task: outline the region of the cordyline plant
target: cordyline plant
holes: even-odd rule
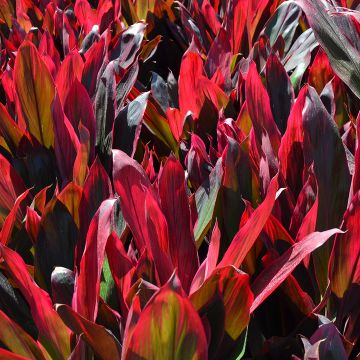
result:
[[[360,354],[360,146],[360,14],[357,0],[223,0],[122,0],[16,0],[0,0],[0,349],[0,359],[328,359],[355,359]]]

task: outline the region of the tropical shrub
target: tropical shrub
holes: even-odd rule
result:
[[[360,247],[360,115],[360,16],[358,1],[205,0],[199,1],[147,0],[73,0],[0,0],[0,172],[0,359],[343,359],[359,357]]]

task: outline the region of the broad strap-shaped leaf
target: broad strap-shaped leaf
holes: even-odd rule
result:
[[[194,235],[197,248],[199,248],[211,224],[220,187],[221,187],[222,180],[223,174],[222,159],[220,157],[215,166],[211,172],[209,176],[203,183],[195,193],[195,197],[196,207],[198,215],[197,221],[194,227]]]
[[[196,120],[199,119],[201,111],[208,101],[219,110],[221,107],[225,107],[228,101],[227,97],[218,86],[204,75],[203,64],[200,54],[192,49],[191,45],[184,55],[181,64],[179,79],[179,101],[181,116],[184,117],[190,110]]]
[[[227,4],[226,12],[224,22],[225,28],[229,35],[231,46],[232,54],[235,54],[243,52],[242,46],[242,41],[247,31],[248,13],[249,4],[249,0],[242,1],[230,0]]]
[[[0,244],[0,256],[4,260],[3,264],[13,280],[25,298],[29,305],[36,325],[39,331],[39,340],[53,359],[63,360],[67,359],[70,354],[70,331],[64,324],[52,306],[51,300],[48,294],[38,286],[30,276],[23,260],[16,252]]]
[[[117,107],[118,109],[122,109],[125,102],[132,88],[136,81],[138,74],[139,70],[139,66],[138,61],[135,61],[126,71],[126,72],[116,86],[116,101]]]
[[[172,134],[178,143],[183,133],[184,120],[185,119],[181,117],[181,115],[180,111],[176,108],[168,108],[166,111],[166,115]]]
[[[353,194],[357,193],[360,189],[360,138],[358,134],[360,134],[360,114],[358,114],[356,121],[356,132],[357,136],[356,137],[354,163],[355,162],[354,172],[350,189],[349,197],[349,201],[351,201]]]
[[[223,221],[223,230],[225,230],[225,243],[229,244],[239,229],[239,225],[242,214],[244,210],[244,203],[243,199],[252,199],[252,177],[251,160],[249,154],[249,148],[247,139],[240,143],[239,140],[224,134],[226,146],[222,156],[223,158],[224,174],[222,182],[221,201],[220,199]],[[228,124],[223,124],[224,128]]]
[[[56,89],[62,105],[64,105],[66,98],[71,87],[76,78],[77,79],[80,80],[83,69],[83,61],[81,55],[76,51],[72,51],[71,53],[67,54],[62,63],[56,78]]]
[[[189,180],[193,189],[198,189],[201,185],[208,177],[212,167],[210,159],[207,153],[205,144],[203,140],[196,134],[192,134],[191,139],[191,146],[186,156],[185,161],[185,165],[187,169],[188,175],[188,182]]]
[[[100,285],[100,277],[105,254],[106,243],[114,227],[114,219],[113,208],[116,200],[110,199],[104,201],[94,216],[90,224],[86,239],[85,249],[80,264],[79,272],[77,275],[75,281],[74,293],[72,305],[76,312],[90,321],[95,321],[97,316],[98,308]]]
[[[306,349],[305,358],[307,360],[311,360],[315,354],[310,351],[317,347],[318,359],[333,359],[344,360],[348,359],[348,355],[347,355],[341,335],[338,329],[333,323],[329,321],[329,323],[324,324],[320,326],[310,338],[311,348]]]
[[[134,156],[140,135],[143,118],[147,105],[149,93],[145,92],[129,103],[129,104],[119,111],[114,120],[113,133],[113,148],[122,150],[132,157]]]
[[[0,348],[0,355],[1,359],[6,360],[28,360],[28,357],[24,357],[20,355],[18,355],[14,353],[9,351],[2,348]]]
[[[273,47],[281,35],[285,43],[284,52],[288,51],[289,47],[290,47],[298,25],[301,12],[300,7],[294,3],[290,2],[284,2],[279,6],[266,24],[263,32],[269,39],[271,47],[272,45]]]
[[[138,250],[141,251],[147,242],[148,234],[146,223],[145,208],[144,204],[146,191],[150,186],[150,182],[143,168],[134,160],[125,153],[119,150],[113,150],[113,180],[115,190],[119,196],[123,215],[131,230]]]
[[[8,112],[5,106],[0,102],[0,133],[4,138],[9,148],[14,152],[17,148],[23,136],[27,136],[26,134],[13,119]]]
[[[151,256],[154,262],[159,278],[161,284],[165,284],[169,279],[174,269],[170,255],[169,242],[169,233],[166,219],[160,208],[159,202],[152,192],[150,187],[145,194],[145,216],[148,235],[146,246],[150,251]],[[139,203],[138,206],[143,206],[143,203]]]
[[[82,197],[82,188],[77,185],[76,183],[72,182],[71,182],[64,188],[58,196],[58,198],[65,206],[72,217],[78,229],[79,229],[80,221],[79,211],[80,201]]]
[[[318,185],[318,212],[317,216],[316,229],[320,231],[339,226],[342,219],[342,215],[346,209],[351,180],[344,147],[336,124],[331,116],[324,107],[315,89],[309,86],[302,115],[303,117],[304,141],[304,162],[308,167],[314,162],[314,171]],[[327,268],[331,249],[330,245],[326,244],[320,251],[316,251],[313,255],[315,263],[317,279],[321,290],[324,291],[327,285]]]
[[[0,242],[5,245],[6,245],[10,242],[13,229],[17,222],[17,217],[21,212],[20,205],[21,207],[23,201],[28,197],[30,191],[28,190],[27,190],[17,198],[12,209],[6,218],[1,229],[0,236]]]
[[[291,47],[282,61],[286,71],[288,72],[295,69],[295,72],[299,71],[300,66],[303,72],[305,71],[311,60],[310,56],[311,52],[318,44],[313,33],[312,29],[308,29],[301,34],[295,41]]]
[[[111,144],[110,140],[115,114],[115,97],[116,89],[115,72],[114,63],[112,60],[106,67],[103,73],[99,79],[96,92],[95,103],[96,132],[96,146],[102,155],[106,155],[110,152]]]
[[[80,228],[79,239],[76,246],[76,264],[79,265],[83,252],[86,238],[90,223],[93,217],[103,201],[113,196],[113,193],[110,179],[99,159],[96,158],[91,167],[83,187],[83,192],[79,206]]]
[[[331,256],[329,267],[329,277],[332,291],[336,294],[337,297],[342,298],[346,291],[350,287],[351,283],[360,283],[360,231],[359,227],[360,217],[360,192],[357,192],[354,196],[344,216],[342,228],[347,231],[343,234],[338,234],[335,239],[334,245]]]
[[[71,181],[73,173],[73,168],[79,146],[79,140],[70,121],[68,120],[64,114],[60,99],[58,95],[56,95],[52,104],[52,111],[54,134],[55,138],[54,143],[55,154],[58,167],[61,177],[63,185]]]
[[[329,59],[323,49],[320,47],[309,70],[309,84],[315,88],[319,95],[320,95],[327,83],[334,77],[334,73],[330,65]]]
[[[34,338],[38,337],[38,332],[35,324],[32,318],[29,306],[24,298],[18,290],[12,286],[10,282],[11,280],[1,273],[0,276],[0,309],[8,316],[20,326],[28,334]]]
[[[90,49],[86,52],[85,56],[86,60],[83,68],[81,81],[87,90],[90,98],[94,98],[93,97],[96,91],[97,77],[102,65],[104,61],[105,41],[102,37],[98,42],[94,42]]]
[[[312,184],[315,182],[315,178],[313,174],[310,175],[299,195],[297,203],[294,209],[290,226],[296,234],[296,242],[316,230],[316,225],[318,214],[318,205],[319,199],[317,191],[314,189],[315,185],[317,190],[317,184]],[[310,208],[306,214],[306,212],[308,207]]]
[[[126,317],[128,312],[128,307],[125,300],[129,291],[131,283],[131,278],[133,273],[135,269],[135,264],[126,252],[123,244],[115,232],[112,232],[108,239],[106,247],[106,252],[107,258],[112,276],[116,285],[119,302],[121,313]]]
[[[218,259],[220,247],[220,242],[221,234],[217,222],[216,222],[213,229],[208,250],[207,256],[198,269],[192,281],[189,293],[191,294],[196,291],[211,274],[216,267]]]
[[[74,219],[64,204],[59,200],[55,198],[47,204],[46,208],[41,220],[39,232],[35,245],[35,280],[43,286],[49,292],[51,288],[51,274],[55,266],[62,266],[72,270],[74,262],[74,253],[76,241],[78,233]]]
[[[217,268],[223,267],[228,265],[232,265],[239,268],[245,257],[255,242],[270,216],[275,203],[276,198],[278,197],[282,189],[278,190],[278,175],[271,180],[271,181],[265,198],[258,208],[256,208],[249,219],[245,224],[237,233],[225,253],[223,258]]]
[[[163,111],[166,112],[166,109],[170,107],[169,100],[169,95],[167,85],[164,79],[159,75],[155,72],[151,72],[151,93],[153,97],[160,106]]]
[[[274,291],[275,291],[280,284],[285,280],[300,263],[304,258],[316,249],[323,245],[329,238],[335,234],[343,233],[338,229],[332,229],[322,232],[314,232],[293,245],[278,258],[269,264],[269,266],[265,268],[255,280],[251,287],[255,297],[254,301],[251,307],[251,312],[254,312],[257,307]]]
[[[270,99],[271,110],[276,123],[281,133],[284,134],[287,127],[287,122],[294,100],[294,91],[292,87],[291,82],[286,72],[277,55],[271,54],[268,59],[266,65],[266,79],[267,87]]]
[[[91,150],[91,138],[90,133],[87,128],[80,123],[78,128],[79,132],[79,147],[78,147],[73,169],[73,182],[80,186],[84,186],[85,181],[89,172],[88,163],[92,163],[91,156],[91,151],[95,149],[94,146]]]
[[[185,188],[185,180],[184,171],[180,163],[171,155],[166,162],[159,178],[159,193],[161,201],[161,208],[167,221],[169,233],[169,249],[173,265],[178,269],[177,273],[185,291],[188,292],[193,278],[198,267],[199,263],[194,237],[191,224],[189,203]]]
[[[44,360],[49,358],[45,350],[41,348],[39,344],[17,324],[8,317],[4,312],[0,310],[0,340],[2,344],[6,345],[7,348],[17,354],[35,360]]]
[[[295,41],[287,53],[282,62],[287,72],[293,70],[290,78],[293,86],[295,90],[299,89],[303,75],[309,65],[311,61],[311,52],[318,44],[316,40],[313,32],[311,28],[302,33]]]
[[[227,89],[231,88],[231,72],[230,70],[232,54],[231,50],[231,46],[229,38],[229,34],[221,27],[209,50],[205,66],[207,73],[211,80],[223,89]]]
[[[121,345],[114,335],[107,329],[103,326],[96,323],[85,318],[76,312],[68,305],[57,305],[56,310],[66,325],[76,334],[88,344],[89,344],[99,358],[106,360],[109,360],[121,357]]]
[[[79,81],[77,78],[75,78],[68,92],[64,105],[64,112],[78,135],[80,131],[78,131],[80,123],[88,129],[90,137],[90,155],[89,159],[90,165],[94,158],[95,149],[96,129],[96,124],[94,111],[91,100],[85,88]]]
[[[341,14],[337,15],[335,7],[330,3],[323,0],[316,1],[306,0],[295,0],[301,6],[305,13],[308,21],[315,34],[316,38],[328,56],[332,67],[338,76],[345,82],[358,98],[360,98],[360,57],[358,45],[352,41],[346,32],[352,32],[356,42],[360,40],[359,35],[351,23],[351,18]],[[331,16],[329,12],[333,12]]]
[[[15,170],[11,164],[4,156],[0,154],[0,223],[2,227],[6,217],[12,209],[14,204],[16,200],[21,194],[25,192],[26,188],[24,183],[22,179]]]
[[[165,359],[172,359],[176,360],[185,359],[202,359],[206,360],[208,358],[207,343],[205,332],[200,317],[189,300],[178,290],[178,285],[173,283],[177,280],[172,278],[169,283],[163,286],[153,297],[142,312],[136,324],[131,330],[129,334],[124,336],[129,336],[127,344],[123,349],[123,359],[137,359],[141,358],[158,360]]]
[[[41,218],[37,211],[28,207],[27,207],[26,211],[26,215],[25,228],[32,242],[35,243],[39,232]]]
[[[201,286],[198,290],[190,295],[190,299],[195,308],[199,311],[206,308],[213,300],[216,293],[220,294],[225,310],[225,330],[232,340],[237,340],[250,321],[250,307],[253,301],[253,295],[249,283],[249,276],[232,266],[225,266],[227,267],[217,268]]]
[[[138,52],[144,36],[144,34],[147,24],[143,22],[139,22],[129,26],[126,30],[121,33],[116,43],[110,53],[109,59],[117,61],[122,69],[126,69],[133,63]]]
[[[55,93],[55,86],[51,75],[45,64],[41,58],[35,46],[30,41],[25,41],[21,46],[15,59],[14,74],[14,82],[22,114],[24,118],[29,131],[37,140],[41,144],[48,148],[54,147],[54,135],[51,110],[51,106]]]
[[[166,118],[162,113],[160,106],[154,100],[150,94],[149,99],[148,97],[147,107],[144,114],[144,123],[148,130],[157,138],[162,142],[177,155],[179,150],[179,146],[172,133],[168,122]],[[141,94],[140,91],[133,87],[129,95],[129,100],[133,100]]]
[[[89,33],[94,24],[96,24],[96,10],[91,8],[91,5],[85,0],[81,0],[77,1],[74,7],[74,13],[78,21],[84,29],[85,34]]]
[[[263,146],[263,134],[267,132],[271,145],[271,149],[263,148],[263,150],[268,159],[274,161],[273,157],[277,155],[281,140],[281,135],[275,122],[272,113],[269,97],[258,73],[254,62],[251,62],[247,76],[245,86],[247,106],[253,125],[254,130],[259,149]]]
[[[281,144],[279,150],[279,155],[280,165],[279,169],[282,175],[289,187],[295,197],[297,197],[303,185],[301,175],[303,171],[304,164],[303,153],[303,149],[304,133],[302,123],[302,114],[308,92],[308,85],[305,85],[300,91],[294,105],[288,118],[286,131],[281,140]]]
[[[12,26],[12,18],[15,17],[15,13],[14,9],[13,4],[10,0],[1,0],[0,5],[2,10],[0,16],[2,21],[4,21],[8,26],[10,29]]]

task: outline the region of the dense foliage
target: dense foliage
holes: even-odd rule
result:
[[[355,359],[360,352],[360,226],[360,14],[357,0],[183,0],[35,0],[0,0],[0,359],[8,359],[270,359]]]

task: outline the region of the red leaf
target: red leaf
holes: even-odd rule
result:
[[[174,354],[178,354],[175,358],[194,359],[202,359],[206,360],[208,354],[206,337],[200,317],[188,299],[181,294],[177,292],[176,285],[171,283],[175,281],[171,278],[171,282],[163,286],[154,296],[142,312],[136,324],[128,329],[128,338],[126,344],[123,348],[123,359],[143,358],[152,359],[169,359],[174,357]]]
[[[2,227],[0,235],[0,242],[5,245],[7,245],[11,238],[12,231],[16,222],[18,214],[20,211],[20,206],[22,202],[26,199],[30,191],[28,190],[27,190],[17,198],[12,209],[6,218]]]
[[[91,8],[91,6],[87,0],[79,0],[75,2],[74,13],[79,23],[83,28],[85,34],[88,34],[91,30],[94,24],[96,24],[96,12],[95,10]]]
[[[68,54],[63,61],[59,70],[56,80],[56,86],[59,97],[62,105],[64,104],[67,95],[75,79],[80,80],[82,75],[83,67],[83,61],[80,55],[77,51],[75,51]]]
[[[225,253],[223,258],[217,267],[223,267],[227,265],[232,265],[236,267],[239,267],[247,254],[255,242],[267,221],[272,211],[276,199],[279,194],[278,189],[278,181],[277,176],[271,180],[266,197],[259,207],[254,211],[249,219],[245,224],[238,232],[235,236],[230,245]]]
[[[41,217],[40,216],[36,211],[28,207],[27,206],[26,219],[25,228],[31,239],[33,243],[35,243],[39,232],[40,224]]]
[[[248,14],[249,0],[242,1],[230,0],[227,4],[225,19],[225,25],[226,29],[229,33],[229,37],[231,40],[231,44],[232,54],[236,54],[243,51],[242,50],[241,46],[243,37],[246,32],[246,26],[248,21],[253,19],[247,19],[251,16]]]
[[[339,234],[336,236],[329,264],[329,276],[331,284],[331,288],[338,298],[342,298],[344,294],[351,284],[360,282],[360,231],[359,227],[360,219],[360,192],[357,192],[354,196],[345,214],[342,229],[347,231],[343,234]]]
[[[92,321],[88,320],[77,313],[73,309],[67,305],[57,305],[56,310],[66,325],[78,335],[82,335],[79,337],[89,344],[99,358],[106,360],[110,360],[121,357],[121,346],[119,342],[111,332],[103,326],[99,325]]]
[[[343,232],[337,229],[332,229],[322,232],[314,232],[307,236],[283,253],[279,258],[275,260],[261,272],[254,282],[251,287],[253,291],[255,298],[251,308],[251,312],[254,312],[257,307],[274,291],[275,291],[280,284],[286,279],[305,257],[325,243],[332,235]]]
[[[135,160],[131,158],[125,153],[119,150],[113,150],[113,179],[115,191],[116,191],[120,198],[121,208],[124,218],[129,225],[132,233],[138,250],[141,252],[148,240],[148,231],[146,222],[144,201],[145,201],[146,190],[150,187],[150,182],[143,169]]]
[[[102,37],[99,41],[94,43],[86,53],[85,56],[86,60],[84,66],[82,74],[82,78],[81,80],[88,92],[91,99],[95,93],[97,81],[97,77],[102,64],[103,64],[104,58],[105,46],[105,42]]]
[[[314,88],[309,87],[304,108],[302,114],[303,118],[304,140],[304,161],[307,166],[314,164],[314,172],[317,180],[319,200],[316,225],[316,229],[320,231],[339,226],[341,222],[343,213],[346,209],[349,193],[351,179],[348,166],[345,149],[340,136],[339,131],[333,118],[327,111]],[[327,268],[331,250],[331,243],[324,246],[320,251],[315,251],[313,255],[314,263],[316,270],[316,275],[319,286],[322,292],[326,290],[328,279]]]
[[[198,269],[193,279],[189,293],[191,294],[195,292],[211,274],[216,267],[218,259],[220,247],[220,242],[221,234],[216,220],[211,237],[210,244],[208,250],[207,256],[203,262]]]
[[[114,232],[112,232],[108,239],[106,247],[106,252],[112,276],[116,285],[119,300],[120,304],[121,313],[126,317],[128,312],[128,307],[125,300],[131,285],[131,278],[134,271],[135,270],[133,262],[126,253],[123,244]]]
[[[169,279],[174,269],[174,267],[171,261],[169,247],[169,236],[167,222],[163,213],[162,213],[159,205],[153,194],[151,189],[148,189],[145,196],[145,215],[148,234],[148,238],[145,238],[145,245],[151,252],[151,257],[153,258],[161,284],[165,284]],[[140,202],[139,206],[141,206]]]
[[[100,285],[100,277],[105,254],[105,249],[107,240],[113,229],[113,207],[116,200],[110,199],[103,202],[91,222],[88,230],[84,252],[81,259],[79,271],[76,277],[75,282],[73,301],[73,309],[87,319],[94,322],[96,319],[98,308]]]
[[[96,158],[90,169],[83,188],[83,193],[80,204],[80,233],[76,248],[76,264],[79,266],[85,244],[85,240],[89,227],[91,221],[94,215],[103,201],[112,197],[112,186],[109,177],[99,159]]]
[[[1,244],[0,245],[0,254],[4,261],[3,265],[29,304],[33,318],[37,327],[44,346],[52,357],[57,358],[67,358],[70,354],[70,331],[64,324],[52,306],[51,300],[48,294],[38,286],[30,276],[24,262],[20,256],[14,251]]]
[[[9,114],[5,106],[0,102],[0,133],[4,138],[6,142],[10,149],[14,152],[17,148],[23,136],[27,136],[24,131],[19,126],[12,118]]]
[[[0,356],[2,360],[28,360],[28,357],[24,357],[11,352],[4,349],[0,348]]]
[[[57,163],[62,180],[63,187],[66,183],[71,181],[73,176],[73,168],[79,146],[79,141],[73,127],[69,121],[64,115],[61,103],[58,95],[56,95],[52,107],[52,111],[55,139],[55,152]]]
[[[46,56],[50,58],[55,67],[55,71],[53,75],[57,74],[57,72],[60,66],[60,56],[58,51],[55,46],[55,44],[53,38],[47,29],[42,35],[41,38],[38,49],[40,54],[43,56]]]
[[[43,360],[47,359],[47,355],[45,350],[41,346],[41,345],[37,342],[28,334],[16,323],[11,319],[0,309],[0,340],[9,350],[13,351],[17,354],[21,355],[34,360]],[[3,358],[0,353],[0,358],[3,359]]]
[[[299,193],[302,186],[301,176],[303,171],[304,162],[303,157],[303,146],[304,136],[302,124],[302,112],[304,108],[306,99],[308,92],[308,87],[306,84],[301,90],[292,109],[288,119],[286,132],[285,133],[281,140],[281,145],[279,150],[280,170],[295,198]]]
[[[16,200],[18,196],[26,191],[25,185],[22,180],[16,172],[14,168],[4,156],[0,154],[0,218],[0,226],[3,226],[4,221],[6,217],[9,213],[14,205]],[[18,221],[23,220],[19,218]]]
[[[197,291],[191,294],[190,299],[195,308],[199,311],[205,310],[212,302],[216,293],[221,296],[225,311],[225,330],[234,341],[239,337],[248,324],[250,319],[250,307],[253,301],[253,295],[250,289],[249,282],[249,276],[231,266],[215,269],[211,275],[202,285]]]
[[[198,94],[197,83],[199,78],[203,75],[203,65],[202,60],[199,54],[189,49],[184,55],[181,64],[179,79],[179,104],[182,118],[184,117],[188,111],[191,111],[196,119],[199,115]]]
[[[319,95],[320,95],[326,84],[334,77],[334,73],[330,65],[329,59],[322,48],[319,49],[309,70],[309,84],[315,88]]]
[[[174,108],[168,108],[166,111],[166,116],[172,133],[177,142],[179,142],[181,135],[182,137],[184,123],[184,119],[181,115],[180,111],[178,109]]]
[[[90,136],[90,163],[92,163],[94,158],[95,148],[96,126],[94,111],[92,105],[91,100],[85,88],[79,81],[77,78],[75,78],[67,94],[64,106],[64,111],[71,123],[76,132],[79,133],[78,129],[80,122],[88,129]]]
[[[246,98],[247,106],[253,125],[259,149],[263,147],[263,133],[267,134],[269,137],[272,149],[263,149],[264,153],[267,155],[268,159],[273,161],[273,157],[277,155],[281,140],[281,135],[277,127],[272,114],[269,97],[265,88],[257,71],[255,63],[251,62],[247,76],[245,86]]]
[[[352,198],[352,194],[353,194],[357,193],[360,189],[360,113],[359,113],[356,120],[356,133],[357,135],[356,140],[355,161],[355,167],[351,185],[350,192],[350,199]]]
[[[169,249],[173,265],[178,269],[177,272],[180,280],[185,291],[188,292],[193,278],[198,267],[199,263],[190,217],[190,211],[188,199],[185,188],[185,180],[184,171],[179,161],[171,156],[166,162],[159,178],[159,193],[161,201],[161,207],[167,221],[169,233],[171,236],[169,239]]]

